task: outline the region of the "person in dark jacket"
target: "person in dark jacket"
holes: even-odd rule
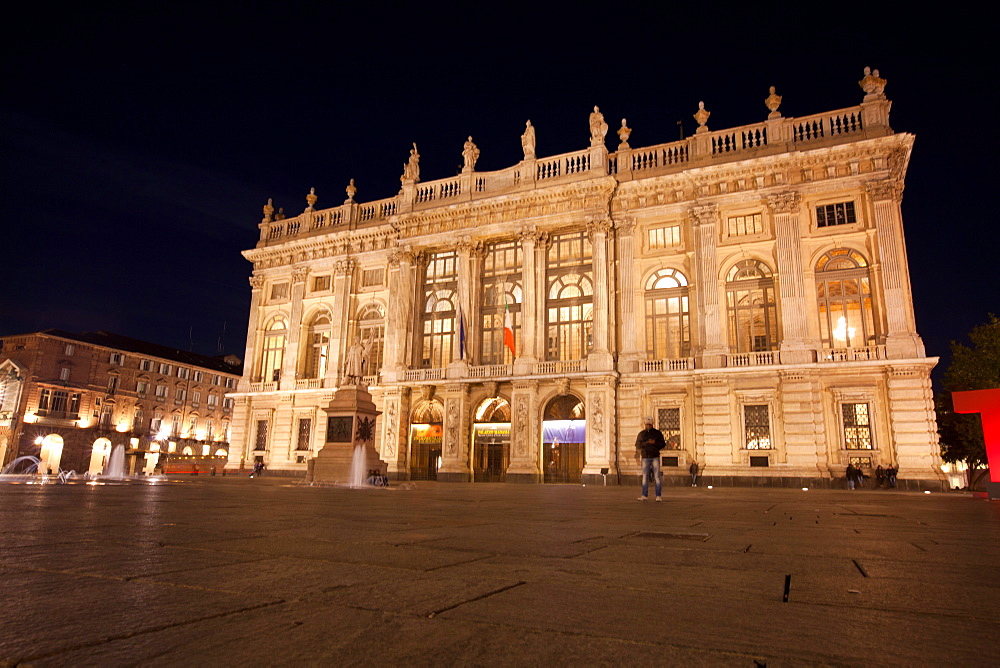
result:
[[[648,497],[648,488],[650,475],[655,476],[655,487],[656,501],[661,501],[662,483],[662,477],[660,465],[660,452],[666,445],[662,432],[654,427],[652,417],[645,417],[644,422],[645,428],[638,434],[635,446],[637,459],[641,459],[642,469],[642,493],[638,500],[645,501]]]

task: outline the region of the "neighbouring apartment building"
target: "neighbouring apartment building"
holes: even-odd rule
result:
[[[207,357],[104,332],[74,333],[53,329],[28,334],[5,336],[0,342],[0,462],[7,465],[19,455],[38,456],[47,470],[53,472],[101,473],[113,448],[121,444],[125,451],[129,474],[148,474],[170,462],[185,469],[201,463],[205,472],[215,462],[220,468],[227,460],[234,401],[225,394],[234,390],[243,368],[237,356]]]
[[[708,110],[699,105],[695,135],[669,144],[632,148],[624,119],[615,152],[606,150],[607,123],[596,106],[590,116],[590,146],[551,158],[535,156],[535,127],[525,124],[522,162],[494,173],[474,170],[479,150],[470,137],[462,151],[466,166],[458,176],[423,183],[414,144],[396,197],[359,203],[352,180],[344,204],[319,211],[312,191],[304,212],[288,219],[266,204],[258,244],[243,254],[253,264],[246,364],[235,399],[230,467],[262,460],[271,470],[302,471],[325,443],[326,408],[339,384],[346,350],[360,344],[366,359],[366,381],[380,411],[376,447],[396,479],[551,482],[617,480],[640,473],[633,446],[644,415],[652,416],[670,444],[662,459],[665,473],[685,471],[692,460],[719,482],[791,485],[840,477],[850,461],[864,468],[896,463],[905,479],[937,487],[942,479],[929,373],[934,365],[916,331],[901,214],[903,185],[914,137],[891,130],[884,79],[866,69],[862,104],[799,118],[783,118],[774,88],[764,102],[769,112],[760,124],[710,131]]]

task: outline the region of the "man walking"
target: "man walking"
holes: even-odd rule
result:
[[[644,417],[644,423],[645,427],[637,436],[635,447],[637,460],[641,458],[642,470],[642,491],[639,501],[647,501],[648,495],[649,479],[651,475],[655,476],[655,494],[656,501],[661,501],[662,483],[660,452],[666,445],[662,432],[653,427],[653,417]]]

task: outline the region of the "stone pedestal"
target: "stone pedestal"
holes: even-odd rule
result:
[[[384,475],[388,465],[380,459],[374,445],[376,418],[379,414],[366,387],[362,385],[345,385],[338,390],[327,408],[323,409],[327,414],[325,445],[310,463],[306,481],[350,484],[355,448],[362,447],[364,455],[363,479],[367,479],[369,470],[377,470]]]

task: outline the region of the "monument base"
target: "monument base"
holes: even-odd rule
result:
[[[388,466],[380,458],[374,446],[375,419],[379,413],[366,387],[352,384],[343,386],[336,392],[328,407],[324,409],[328,416],[327,425],[326,444],[310,462],[307,481],[352,485],[364,484],[373,471],[385,476]]]

